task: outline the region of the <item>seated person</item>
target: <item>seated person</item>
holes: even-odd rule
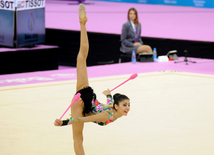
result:
[[[138,16],[137,11],[135,8],[130,8],[128,12],[128,20],[127,22],[123,24],[121,38],[121,46],[120,51],[127,54],[132,54],[132,51],[135,51],[136,54],[143,53],[153,53],[152,50],[152,48],[148,45],[144,45],[141,38],[141,25],[138,20]]]

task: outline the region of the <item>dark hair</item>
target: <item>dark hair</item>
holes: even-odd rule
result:
[[[135,25],[139,25],[138,16],[137,10],[135,8],[131,8],[128,10],[128,14],[127,17],[129,21],[129,15],[130,11],[134,11],[136,16],[134,23]]]
[[[92,101],[93,99],[96,100],[96,96],[92,88],[88,86],[89,87],[86,87],[78,91],[76,94],[79,93],[82,95],[80,96],[84,103],[83,115],[85,116],[85,114],[92,112],[93,108],[92,107]]]
[[[117,93],[113,95],[114,102],[113,107],[115,110],[115,104],[119,106],[119,103],[123,101],[124,100],[128,99],[129,101],[129,98],[125,95]]]

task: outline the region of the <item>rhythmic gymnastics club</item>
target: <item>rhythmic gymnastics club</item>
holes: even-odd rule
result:
[[[130,79],[128,79],[116,87],[109,91],[112,91],[116,89],[117,88],[130,80],[131,80],[137,77],[138,75],[139,74],[135,73],[133,74],[128,78]]]
[[[60,118],[60,121],[61,119],[69,109],[74,102],[80,98],[81,94],[79,93],[77,93],[74,97],[73,101],[72,102],[67,109]]]

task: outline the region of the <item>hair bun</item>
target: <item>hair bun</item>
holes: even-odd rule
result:
[[[118,97],[122,95],[119,93],[117,93],[113,95],[113,99],[116,100],[117,96]]]

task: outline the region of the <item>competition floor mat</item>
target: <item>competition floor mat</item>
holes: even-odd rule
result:
[[[126,83],[112,92],[112,94],[119,92],[126,95],[130,98],[131,108],[129,114],[106,126],[99,126],[93,123],[85,123],[84,128],[84,146],[86,155],[107,155],[111,154],[118,155],[128,155],[132,154],[139,155],[145,154],[150,155],[157,155],[161,154],[168,155],[199,155],[204,154],[209,155],[213,155],[214,151],[214,131],[214,127],[213,123],[214,117],[214,98],[213,94],[214,82],[214,75],[172,71],[158,71],[160,72],[139,73],[137,78]],[[0,96],[1,100],[0,105],[0,124],[1,128],[0,137],[0,146],[1,154],[34,155],[54,155],[59,154],[70,155],[74,155],[72,135],[72,130],[71,126],[57,127],[53,125],[55,119],[60,117],[69,105],[75,92],[75,88],[76,80],[61,81],[37,83],[0,87]],[[100,102],[105,103],[106,101],[105,97],[101,92],[107,88],[111,89],[129,78],[131,74],[120,75],[90,78],[89,83],[94,89]],[[69,110],[63,118],[67,118],[71,115]]]

